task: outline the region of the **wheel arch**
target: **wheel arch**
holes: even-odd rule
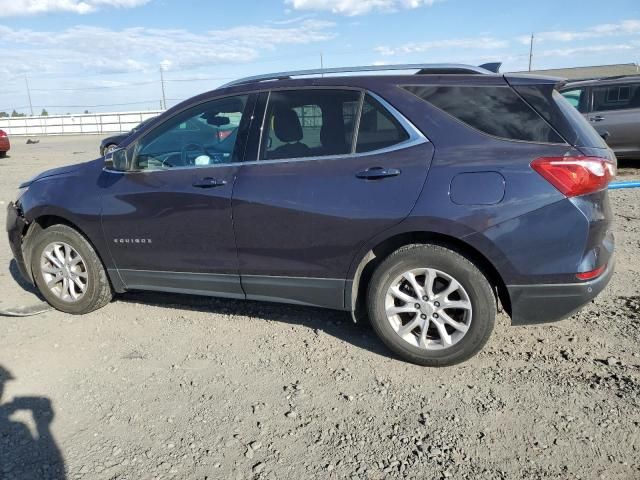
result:
[[[33,274],[31,270],[31,243],[36,237],[38,233],[54,225],[65,225],[71,228],[80,234],[91,246],[95,252],[103,266],[106,272],[112,288],[117,292],[123,291],[122,281],[118,278],[113,278],[109,265],[106,261],[110,257],[105,258],[101,251],[97,246],[95,241],[87,234],[85,229],[81,228],[78,224],[67,217],[57,214],[43,213],[32,218],[25,227],[23,234],[23,239],[22,250],[27,273],[31,276],[30,280],[33,281]]]
[[[352,282],[348,282],[345,291],[345,305],[352,313],[354,321],[364,317],[366,313],[366,307],[364,303],[369,282],[376,267],[393,252],[404,246],[412,244],[436,244],[444,246],[453,250],[469,259],[484,273],[492,287],[497,300],[506,312],[511,316],[511,302],[508,290],[502,277],[487,257],[474,246],[458,238],[443,233],[424,231],[410,231],[393,235],[383,240],[364,254],[357,265]]]

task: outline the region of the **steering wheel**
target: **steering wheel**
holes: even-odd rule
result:
[[[203,145],[195,143],[190,143],[182,147],[181,152],[181,162],[183,166],[192,165],[195,159],[195,156],[189,163],[188,154],[194,152],[201,152],[206,155],[207,153],[205,148]]]

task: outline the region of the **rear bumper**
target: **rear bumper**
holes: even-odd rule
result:
[[[9,140],[5,137],[1,138],[0,139],[0,152],[6,152],[10,150],[10,144]]]
[[[28,269],[26,267],[22,246],[23,238],[23,233],[27,223],[17,206],[12,202],[10,202],[7,208],[6,226],[10,247],[17,264],[19,270],[21,274],[27,281],[32,282],[32,279]]]
[[[601,276],[588,282],[564,284],[518,285],[507,286],[511,301],[512,319],[512,325],[523,325],[553,322],[561,320],[571,315],[597,296],[608,284],[614,272],[614,262],[612,257],[607,268]]]

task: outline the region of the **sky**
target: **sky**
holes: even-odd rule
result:
[[[636,0],[610,0],[605,4],[591,0],[544,0],[522,2],[511,0],[163,0],[0,0],[0,110],[29,113],[28,82],[35,114],[46,108],[49,113],[68,113],[159,109],[162,94],[159,71],[162,67],[168,106],[202,92],[211,90],[234,78],[264,73],[321,67],[321,60],[325,67],[404,63],[465,63],[478,65],[490,61],[503,61],[503,72],[528,69],[530,35],[535,33],[533,69],[640,62],[640,2]]]

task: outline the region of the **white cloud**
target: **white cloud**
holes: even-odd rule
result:
[[[0,73],[12,74],[34,72],[39,76],[48,73],[66,72],[74,68],[87,72],[107,73],[157,71],[160,64],[167,70],[185,69],[219,64],[244,63],[257,59],[263,51],[287,45],[301,45],[328,40],[335,37],[333,23],[313,20],[305,20],[296,25],[278,26],[241,26],[200,33],[194,33],[181,29],[171,29],[129,28],[118,31],[100,27],[86,26],[77,26],[58,32],[15,29],[0,25],[0,44],[10,44],[12,48],[5,48],[0,66]]]
[[[617,23],[600,24],[583,30],[565,30],[547,31],[535,33],[535,42],[567,42],[592,39],[606,37],[631,35],[640,34],[640,20],[625,20]],[[522,36],[517,39],[522,44],[527,45],[530,41],[530,36]]]
[[[0,0],[0,17],[6,17],[32,15],[53,12],[69,12],[79,14],[86,14],[95,12],[104,7],[129,8],[137,7],[147,3],[151,0]]]
[[[449,50],[462,49],[482,49],[487,50],[507,48],[510,42],[490,37],[480,37],[478,38],[471,38],[451,39],[421,42],[414,42],[401,45],[396,47],[384,46],[375,47],[375,51],[380,54],[386,56],[420,53],[431,51],[437,49]]]
[[[286,4],[291,6],[295,10],[305,10],[328,11],[333,13],[351,16],[360,15],[375,11],[394,11],[402,9],[413,9],[425,6],[431,6],[438,0],[285,0]]]

